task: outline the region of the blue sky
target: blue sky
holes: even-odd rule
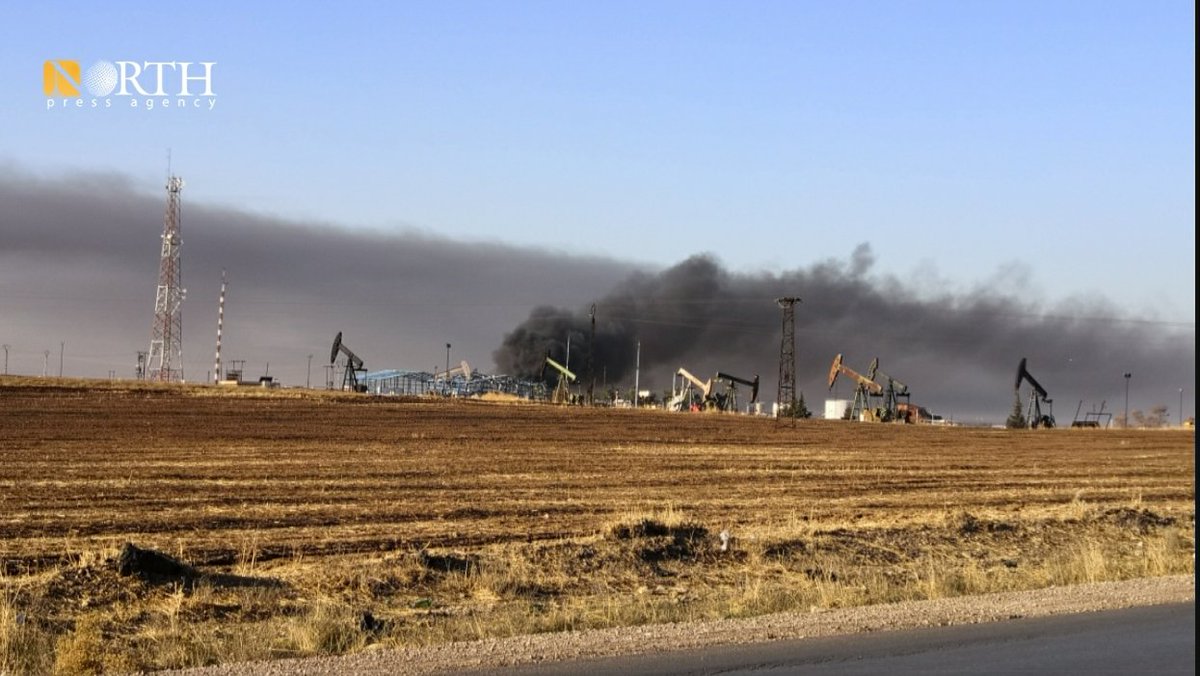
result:
[[[354,228],[418,230],[455,239],[499,241],[665,266],[705,250],[736,270],[781,270],[848,253],[860,242],[871,243],[881,271],[923,279],[931,290],[987,285],[998,271],[1024,266],[1034,290],[1050,304],[1098,293],[1132,314],[1176,322],[1195,322],[1195,11],[1188,2],[793,2],[531,2],[347,3],[325,11],[290,3],[23,3],[0,12],[0,162],[50,175],[76,169],[119,172],[159,194],[169,147],[175,170],[188,181],[185,199]],[[50,59],[216,61],[214,110],[47,109],[41,89],[42,62]]]

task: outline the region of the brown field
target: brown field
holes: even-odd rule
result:
[[[675,414],[465,401],[400,400],[328,393],[118,385],[0,378],[0,673],[155,669],[245,659],[351,651],[372,644],[420,644],[465,638],[833,607],[1194,571],[1194,439],[1192,431],[1082,430],[1013,431],[804,421],[794,424],[723,414]],[[195,573],[177,581],[118,576],[112,558],[125,541],[156,549],[195,566]]]

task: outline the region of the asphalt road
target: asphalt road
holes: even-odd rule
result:
[[[678,674],[854,676],[872,674],[943,674],[952,675],[1015,674],[1031,675],[1092,674],[1195,674],[1195,602],[977,624],[778,642],[746,646],[727,646],[701,650],[521,667],[500,672],[513,676]]]

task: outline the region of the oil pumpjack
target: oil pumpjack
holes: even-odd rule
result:
[[[755,375],[753,380],[746,379],[721,372],[717,372],[713,380],[727,383],[727,391],[722,395],[717,395],[720,409],[726,411],[737,411],[737,392],[736,385],[741,384],[751,388],[751,398],[749,403],[752,405],[756,403],[759,389],[759,376]]]
[[[1015,384],[1018,395],[1023,381],[1027,382],[1031,388],[1026,418],[1029,428],[1055,428],[1055,421],[1052,410],[1052,402],[1043,386],[1027,371],[1027,358],[1022,358],[1019,364]],[[1041,404],[1046,404],[1047,412],[1043,413]]]
[[[884,391],[883,387],[871,378],[861,374],[844,364],[843,355],[838,353],[833,361],[828,376],[828,386],[831,391],[839,375],[845,375],[853,380],[856,384],[855,395],[850,414],[850,420],[875,421],[876,415],[869,405],[869,397],[878,397],[883,395]]]
[[[559,373],[558,381],[552,395],[552,400],[554,403],[565,404],[570,403],[570,385],[575,382],[577,378],[575,374],[564,366],[547,355],[544,361],[542,371],[542,379],[545,379],[547,367],[552,368]]]
[[[910,394],[908,386],[880,370],[878,356],[871,361],[867,377],[879,384],[882,392],[883,402],[882,409],[876,413],[884,421],[915,422],[909,420],[907,414],[910,408]],[[898,400],[904,399],[903,404]]]
[[[335,363],[339,354],[345,355],[346,361],[343,378],[342,389],[360,393],[368,391],[366,385],[359,383],[359,373],[365,373],[364,362],[342,342],[342,332],[338,332],[334,340],[331,352],[330,361],[331,365]]]
[[[713,385],[712,380],[702,381],[686,369],[680,366],[675,375],[681,380],[681,386],[678,393],[668,402],[668,409],[677,411],[707,409],[711,406]],[[693,394],[692,387],[696,388]]]

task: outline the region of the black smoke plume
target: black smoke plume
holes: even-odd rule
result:
[[[221,269],[228,270],[230,288],[225,317],[223,359],[243,360],[246,376],[272,375],[287,385],[321,384],[332,338],[338,331],[371,370],[445,368],[445,343],[453,343],[452,364],[464,359],[484,371],[537,375],[547,351],[565,361],[567,335],[571,336],[571,368],[587,382],[589,349],[597,387],[632,388],[637,346],[641,342],[641,387],[661,392],[681,365],[704,379],[719,370],[743,377],[762,376],[761,399],[773,401],[779,365],[780,319],[777,296],[800,296],[796,317],[797,387],[817,411],[828,390],[824,381],[833,355],[844,352],[848,365],[862,370],[877,355],[883,371],[911,386],[913,401],[959,419],[1002,422],[1011,410],[1015,369],[1021,358],[1055,400],[1057,417],[1069,421],[1081,399],[1086,410],[1106,400],[1108,412],[1124,408],[1124,372],[1130,372],[1130,408],[1176,403],[1180,387],[1191,411],[1195,366],[1194,324],[1175,324],[1132,315],[1101,299],[1069,299],[1051,303],[1032,290],[1021,271],[1005,270],[975,287],[959,291],[936,279],[901,280],[875,273],[871,248],[862,246],[846,260],[829,260],[788,271],[754,274],[730,272],[709,256],[696,256],[660,272],[624,261],[582,257],[497,243],[459,242],[421,232],[369,233],[205,204],[201,176],[183,192],[184,362],[188,380],[202,381],[212,370]],[[0,163],[0,342],[8,346],[10,374],[56,374],[61,350],[65,376],[132,377],[136,352],[149,347],[165,198],[161,185],[135,186],[123,175],[89,173],[45,178]],[[596,338],[593,347],[588,310],[596,304]],[[849,396],[850,389],[839,382],[830,395]]]
[[[631,386],[638,342],[641,346],[641,382],[659,391],[669,388],[671,376],[680,366],[705,379],[721,371],[746,378],[762,375],[764,401],[773,401],[778,378],[782,316],[776,298],[799,295],[795,318],[797,386],[813,409],[826,397],[848,397],[853,389],[842,379],[830,393],[826,379],[834,355],[844,353],[847,364],[864,373],[873,357],[880,358],[880,370],[911,388],[914,402],[953,417],[1002,421],[1011,407],[1015,372],[1021,357],[1058,403],[1057,416],[1069,423],[1081,401],[1085,412],[1105,403],[1107,412],[1118,411],[1126,372],[1136,372],[1139,385],[1158,388],[1158,403],[1167,403],[1177,387],[1194,383],[1194,326],[1130,317],[1103,299],[1072,299],[1050,307],[1030,293],[1023,271],[1010,269],[972,290],[931,293],[918,290],[936,284],[873,274],[874,255],[864,243],[846,261],[830,260],[783,273],[741,274],[728,271],[710,256],[697,255],[659,273],[636,272],[596,302],[595,344],[590,344],[590,306],[568,309],[541,306],[505,337],[493,358],[501,370],[528,375],[537,374],[546,355],[564,359],[568,334],[572,335],[571,367],[587,383],[586,361],[589,349],[594,349],[592,375],[597,381]],[[1148,402],[1144,391],[1136,401]]]

